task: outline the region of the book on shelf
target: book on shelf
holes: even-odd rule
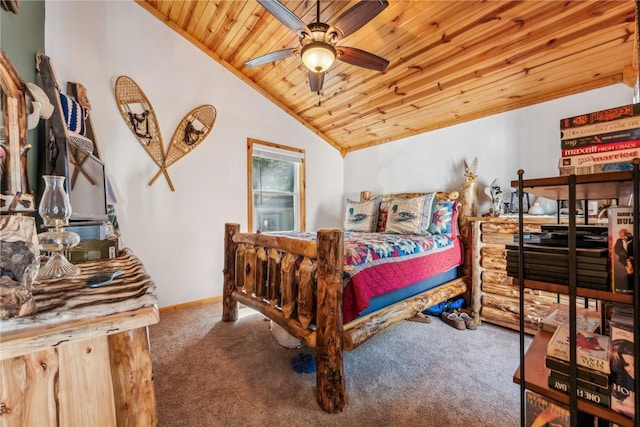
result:
[[[577,377],[596,386],[604,388],[609,388],[609,383],[610,375],[590,369],[579,366],[577,366]],[[570,369],[569,362],[549,356],[545,356],[545,366],[551,370],[560,372],[566,375],[570,375]]]
[[[606,393],[599,392],[585,387],[578,383],[576,395],[580,398],[589,401],[608,408],[610,407],[610,396]],[[570,380],[562,379],[556,376],[552,370],[548,376],[548,386],[553,389],[561,391],[568,394],[570,391]]]
[[[611,355],[610,359],[611,367],[611,409],[630,417],[634,417],[635,396],[634,353],[633,312],[631,306],[623,306],[615,304],[613,308],[612,318],[610,322],[611,342]]]
[[[606,374],[610,374],[609,352],[610,337],[591,332],[576,329],[576,351],[577,365],[598,371]],[[570,358],[570,329],[569,325],[559,325],[556,329],[548,343],[547,350],[547,356],[554,357],[569,362]]]
[[[570,413],[567,407],[530,390],[525,390],[525,425],[528,427],[534,427],[551,425],[559,427],[570,426]]]
[[[555,309],[544,318],[541,322],[541,329],[550,332],[555,332],[555,329],[560,325],[569,325],[569,306],[562,306]],[[590,332],[598,332],[600,324],[599,318],[582,313],[576,313],[576,328],[582,330]]]
[[[564,140],[584,137],[589,136],[615,132],[632,129],[640,128],[640,116],[632,116],[606,122],[590,124],[577,128],[569,128],[561,130],[561,136],[560,141]]]
[[[599,332],[605,335],[611,336],[610,329],[610,321],[612,316],[613,310],[615,303],[605,301],[601,301],[601,305],[602,309],[601,309],[603,316],[603,324],[602,324]]]
[[[604,164],[630,161],[640,156],[640,148],[630,148],[628,149],[622,149],[610,152],[587,154],[568,157],[560,157],[558,167],[578,166],[589,166],[599,164]]]
[[[560,176],[565,176],[573,174],[578,175],[593,174],[610,172],[631,171],[633,167],[632,161],[623,161],[621,162],[616,162],[582,166],[559,166],[559,172]]]
[[[640,104],[628,104],[611,108],[583,114],[571,117],[560,119],[560,129],[575,128],[581,127],[589,124],[610,122],[616,120],[627,117],[632,117],[640,114]]]
[[[564,158],[592,154],[598,154],[602,153],[615,152],[621,150],[640,148],[640,139],[629,139],[620,141],[607,143],[601,143],[592,145],[570,148],[563,148],[561,151],[561,157]],[[640,129],[633,129],[636,131]]]
[[[608,240],[611,268],[611,291],[619,293],[633,293],[633,287],[633,208],[630,206],[617,206],[608,208],[608,221],[609,235]]]
[[[584,147],[596,145],[614,143],[616,142],[632,140],[640,138],[640,128],[635,128],[633,129],[623,130],[615,132],[591,135],[575,138],[561,140],[561,148],[562,150],[580,147]]]
[[[578,377],[576,380],[578,385],[586,389],[600,393],[610,396],[610,391],[609,387],[603,387],[591,382],[582,379]],[[549,369],[549,375],[552,375],[554,378],[570,383],[571,375],[557,370]]]

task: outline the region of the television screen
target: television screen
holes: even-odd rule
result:
[[[103,162],[96,157],[83,150],[76,148],[69,144],[68,147],[68,175],[66,183],[72,210],[71,220],[97,220],[104,221],[108,220],[107,209],[105,168]]]

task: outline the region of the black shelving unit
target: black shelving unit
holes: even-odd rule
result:
[[[640,317],[638,311],[640,307],[640,292],[636,292],[632,295],[624,295],[606,291],[594,291],[577,287],[576,248],[576,202],[580,200],[592,200],[611,199],[626,200],[633,195],[633,211],[634,215],[633,232],[634,236],[633,245],[634,254],[640,254],[640,223],[639,219],[640,205],[640,158],[633,161],[633,171],[615,172],[586,175],[575,175],[525,180],[523,170],[518,170],[518,179],[510,184],[518,189],[519,194],[529,193],[559,201],[564,199],[569,203],[568,234],[569,258],[569,284],[565,285],[528,281],[524,272],[524,257],[523,238],[519,242],[519,272],[520,312],[524,314],[524,288],[551,290],[569,295],[570,339],[571,343],[576,343],[576,297],[583,296],[602,300],[633,304],[634,309],[635,397],[636,416],[634,420],[614,411],[577,398],[577,369],[576,346],[572,344],[570,354],[570,392],[568,396],[549,388],[541,379],[544,375],[544,354],[550,334],[537,333],[529,347],[525,352],[525,339],[524,316],[520,316],[520,365],[514,376],[514,380],[520,384],[521,408],[521,425],[525,426],[525,390],[530,389],[562,404],[568,404],[570,411],[571,427],[578,427],[583,425],[585,417],[597,418],[600,426],[607,426],[609,421],[624,426],[633,426],[640,427],[640,390],[637,376],[640,371]],[[633,259],[634,267],[634,290],[640,289],[639,260],[637,256]],[[519,213],[519,234],[524,235],[522,213]],[[519,202],[520,212],[522,212],[522,198]]]

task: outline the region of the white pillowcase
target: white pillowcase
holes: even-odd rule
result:
[[[344,227],[345,231],[351,231],[374,232],[376,228],[381,197],[379,195],[377,198],[359,202],[347,199]]]
[[[389,233],[410,234],[427,234],[431,219],[431,214],[435,193],[430,193],[422,196],[411,198],[392,198],[389,204],[385,232]]]

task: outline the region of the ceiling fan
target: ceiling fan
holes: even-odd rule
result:
[[[320,22],[320,1],[316,2],[317,21],[307,25],[296,15],[277,0],[256,0],[263,7],[283,24],[296,33],[299,37],[300,47],[289,48],[276,51],[257,57],[246,62],[244,66],[253,67],[262,65],[293,56],[300,55],[304,64],[309,70],[309,83],[311,91],[316,92],[320,91],[323,86],[325,72],[333,64],[336,59],[349,64],[382,72],[387,68],[389,61],[376,55],[353,47],[337,46],[338,40],[354,33],[370,21],[390,4],[385,0],[363,0],[353,6],[337,18],[333,25]]]

